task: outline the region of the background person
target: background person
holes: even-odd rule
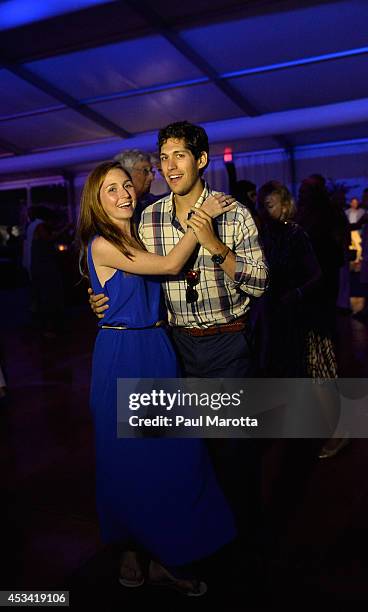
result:
[[[123,168],[127,170],[132,179],[137,199],[137,205],[134,212],[134,219],[136,224],[139,224],[142,212],[147,206],[157,200],[161,196],[155,196],[150,193],[151,185],[155,177],[155,170],[152,163],[150,154],[138,149],[126,149],[114,157],[114,161],[119,162]]]
[[[42,336],[52,340],[62,328],[64,316],[65,297],[62,276],[56,250],[56,242],[59,236],[63,234],[69,225],[55,231],[55,213],[49,208],[45,206],[32,207],[30,214],[31,222],[27,229],[23,255],[23,264],[29,273],[31,288],[31,311],[41,329]]]
[[[350,224],[354,224],[359,222],[364,215],[365,211],[360,205],[359,198],[353,197],[350,201],[349,206],[350,207],[346,209],[345,213]],[[359,229],[355,229],[350,232],[351,240],[351,248],[357,252],[353,264],[359,264],[362,258],[362,242],[361,233]]]
[[[260,372],[269,377],[304,377],[309,376],[307,356],[307,340],[310,327],[308,319],[308,311],[305,305],[308,296],[317,291],[321,277],[321,270],[308,237],[304,230],[293,221],[296,211],[295,204],[287,187],[278,181],[269,181],[260,188],[258,195],[258,210],[261,221],[261,237],[270,271],[270,285],[262,301],[262,309],[260,325],[260,339],[259,343],[261,356]]]

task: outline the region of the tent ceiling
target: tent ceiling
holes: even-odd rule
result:
[[[143,0],[85,0],[78,2],[66,2],[53,18],[43,14],[38,21],[22,12],[22,25],[13,28],[3,24],[0,10],[1,49],[0,55],[0,175],[13,173],[8,162],[2,171],[4,161],[25,154],[24,166],[27,171],[27,158],[43,150],[65,150],[64,168],[78,168],[75,156],[68,160],[67,151],[84,144],[80,163],[88,162],[85,144],[116,142],[116,151],[130,146],[129,139],[155,130],[172,121],[184,119],[200,123],[249,117],[319,106],[368,98],[368,2],[364,0],[317,0],[313,1],[269,0],[189,0],[179,3],[157,0],[153,3]],[[219,152],[225,144],[244,151],[368,137],[368,102],[367,116],[339,127],[327,125],[313,130],[295,125],[294,131],[278,131],[255,138],[241,132],[238,137],[217,136],[213,129],[213,152]],[[24,0],[6,0],[5,5],[24,6]],[[66,6],[88,6],[82,10],[66,12]],[[27,0],[27,6],[39,5],[38,0]]]

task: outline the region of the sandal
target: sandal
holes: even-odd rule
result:
[[[120,574],[118,580],[121,585],[130,588],[134,588],[139,587],[143,585],[145,581],[144,576],[139,564],[136,552],[132,551],[125,551],[122,556],[121,561],[120,570]]]
[[[208,588],[205,582],[194,579],[188,580],[182,579],[178,579],[171,575],[164,567],[157,563],[151,561],[149,569],[149,576],[148,585],[156,587],[169,588],[189,597],[198,597],[202,596],[207,592]],[[153,578],[152,574],[157,576]]]

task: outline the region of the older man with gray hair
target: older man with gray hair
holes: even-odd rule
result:
[[[139,223],[142,211],[148,206],[160,198],[160,196],[155,196],[150,193],[151,184],[154,178],[155,172],[152,166],[150,154],[138,149],[126,149],[114,157],[114,161],[119,162],[124,169],[128,171],[131,176],[136,193],[137,199],[137,205],[135,211],[135,222]]]

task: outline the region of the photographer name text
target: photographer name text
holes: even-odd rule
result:
[[[134,427],[190,427],[258,427],[258,420],[255,418],[241,416],[237,418],[221,418],[217,415],[211,416],[203,416],[203,415],[192,418],[188,418],[177,414],[174,418],[165,416],[155,416],[151,418],[147,417],[139,417],[135,415],[129,418],[129,426]]]

